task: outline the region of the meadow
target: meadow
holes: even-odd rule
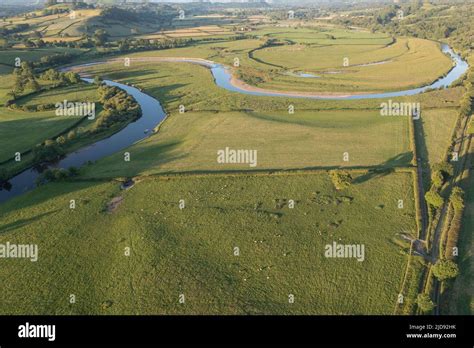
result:
[[[410,165],[412,155],[409,140],[407,117],[381,117],[378,109],[380,105],[380,100],[348,101],[333,101],[256,97],[229,92],[214,85],[210,72],[205,68],[189,64],[157,63],[143,63],[133,62],[130,67],[125,68],[119,64],[110,64],[87,69],[91,73],[138,86],[161,102],[168,115],[157,134],[130,148],[133,158],[129,164],[124,164],[122,153],[102,160],[84,170],[84,175],[88,177],[108,177],[146,175],[157,173],[187,171],[221,171],[265,169],[378,166],[393,167]],[[426,154],[439,158],[444,150],[441,138],[447,144],[450,138],[455,112],[448,108],[440,113],[439,106],[454,105],[459,94],[456,90],[430,92],[427,96],[405,97],[399,100],[418,101],[426,108],[422,120],[429,126],[425,131],[427,139]],[[217,163],[217,151],[226,147],[241,149],[254,149],[258,151],[258,168],[251,168],[247,165],[224,165]],[[288,104],[295,107],[294,115],[288,113]],[[349,161],[343,161],[344,152],[349,152]],[[179,113],[179,105],[185,106],[185,114]]]
[[[403,282],[407,265],[407,242],[400,238],[401,233],[417,237],[413,177],[410,170],[413,154],[408,117],[382,117],[379,111],[382,100],[316,100],[249,96],[217,88],[208,69],[191,63],[133,62],[129,67],[116,62],[86,68],[85,73],[134,85],[160,101],[168,116],[152,136],[128,148],[132,160],[126,163],[121,152],[85,166],[76,181],[48,184],[0,205],[0,242],[39,244],[40,261],[2,260],[1,314],[392,314],[401,288],[411,307],[418,290],[419,273],[409,269],[408,285]],[[251,85],[280,90],[343,92],[388,91],[415,87],[431,82],[451,69],[450,61],[433,41],[320,25],[309,27],[255,26],[239,40],[226,37],[235,30],[217,17],[173,22],[175,27],[168,30],[98,21],[97,13],[78,13],[77,23],[68,17],[34,19],[48,41],[82,34],[86,25],[104,25],[114,39],[131,35],[154,39],[184,37],[209,38],[187,47],[116,55],[120,58],[161,57],[197,57],[231,65],[237,57],[241,65],[233,72]],[[442,159],[453,129],[462,88],[458,87],[393,100],[421,103],[423,111],[417,134],[423,140],[419,155],[429,165]],[[70,127],[77,119],[57,118],[53,111],[37,112],[13,111],[0,106],[0,162],[11,157],[13,146],[22,152]],[[30,106],[64,100],[95,100],[95,86],[81,84],[22,98],[22,104]],[[57,49],[35,50],[0,51],[0,58],[9,65],[0,65],[0,104],[5,102],[13,82],[10,61],[19,55],[33,62]],[[329,259],[324,256],[324,246],[333,242],[365,245],[366,257],[362,263],[352,259]],[[258,166],[217,163],[217,151],[225,148],[257,150]],[[349,168],[354,181],[350,187],[337,192],[325,170],[341,167]],[[130,190],[121,191],[118,184],[131,176],[138,181]],[[299,78],[290,74],[302,72],[318,74],[319,78]],[[276,40],[283,45],[266,47],[267,40]],[[78,147],[94,140],[90,138],[73,145]],[[342,66],[342,58],[349,57],[349,67]],[[78,203],[75,209],[68,208],[72,198]],[[399,199],[404,201],[403,209],[396,208]],[[69,303],[71,293],[78,300],[73,304]],[[85,54],[80,59],[85,62],[92,57]],[[185,303],[179,303],[179,295],[185,295]],[[289,303],[289,294],[295,297],[295,303]],[[364,66],[381,60],[387,63]],[[297,206],[289,208],[290,198]],[[84,121],[79,127],[91,127]],[[241,255],[233,255],[237,246]]]
[[[0,243],[38,243],[39,257],[37,262],[21,259],[4,259],[0,274],[3,280],[0,308],[2,314],[336,314],[391,314],[399,292],[407,259],[405,248],[399,237],[400,232],[414,233],[415,229],[412,177],[410,173],[394,173],[387,175],[354,174],[354,184],[341,192],[335,190],[326,172],[306,174],[166,177],[151,178],[138,183],[128,191],[120,191],[117,183],[83,182],[50,184],[1,205]],[[352,259],[325,258],[325,245],[335,243],[365,244],[365,258],[362,262]],[[112,209],[107,207],[114,197],[124,200]],[[397,199],[405,199],[404,209],[397,209]],[[76,200],[76,209],[68,209],[71,198]],[[295,200],[295,208],[289,208],[289,199]],[[289,295],[294,295],[295,303],[289,303]],[[75,304],[69,302],[71,293],[75,298]],[[234,256],[235,247],[239,247],[239,256]],[[179,303],[180,295],[184,295],[185,303]],[[184,200],[184,209],[179,208],[180,200]],[[379,222],[374,229],[373,221]]]
[[[352,102],[355,110],[345,110],[341,104],[312,101],[254,97],[241,95],[223,90],[213,84],[211,73],[205,68],[189,64],[163,63],[159,64],[133,63],[131,67],[125,69],[119,64],[111,64],[90,68],[91,73],[139,86],[146,92],[160,100],[168,115],[158,133],[130,148],[133,158],[129,164],[123,164],[123,154],[116,154],[86,168],[84,174],[89,177],[133,176],[161,172],[226,170],[250,170],[249,166],[221,165],[216,162],[217,151],[226,148],[258,150],[258,169],[298,168],[348,166],[352,167],[377,165],[391,167],[408,165],[411,160],[407,117],[382,117],[372,101],[373,110],[354,107],[358,103]],[[295,107],[294,115],[284,111],[292,103]],[[186,110],[184,114],[179,113],[179,105],[184,105]],[[343,161],[344,152],[349,152],[349,161]]]
[[[25,111],[20,109],[14,110],[4,107],[0,107],[0,169],[5,169],[11,173],[16,173],[32,165],[33,156],[30,150],[47,139],[55,139],[60,135],[72,129],[83,132],[91,129],[94,120],[89,120],[79,116],[57,116],[55,110],[37,111]],[[52,89],[26,96],[19,100],[18,105],[21,107],[25,106],[34,107],[41,104],[55,104],[67,100],[71,102],[97,102],[98,98],[95,85],[82,84]],[[83,139],[72,146],[71,150],[89,143],[95,139]],[[15,162],[11,161],[17,151],[22,154],[21,162]],[[102,109],[98,103],[96,110],[97,115]]]

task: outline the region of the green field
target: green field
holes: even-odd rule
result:
[[[409,173],[398,173],[377,177],[362,174],[357,176],[353,187],[340,192],[335,191],[326,172],[312,174],[152,179],[141,182],[127,192],[119,192],[117,184],[91,182],[52,184],[1,205],[0,243],[37,243],[39,248],[39,260],[35,263],[25,260],[5,260],[0,272],[3,281],[0,311],[5,314],[335,314],[392,314],[407,259],[397,241],[400,231],[415,231],[412,179]],[[324,246],[333,242],[365,245],[365,260],[324,258]],[[105,211],[107,203],[117,196],[125,198],[122,203],[112,214]],[[290,199],[296,200],[295,209],[282,205]],[[397,199],[405,199],[405,209],[397,209]],[[69,209],[69,199],[76,199],[76,210]],[[76,304],[69,304],[70,293],[76,295]],[[295,295],[295,303],[289,305],[288,294]],[[232,255],[235,246],[240,247],[240,256]],[[180,293],[185,295],[185,305],[178,302]],[[186,207],[180,210],[177,204],[183,198]],[[124,254],[128,246],[131,253],[129,257]],[[374,229],[373,221],[380,222]]]
[[[81,128],[81,131],[85,131],[91,128],[94,121],[85,119],[81,122],[82,117],[76,116],[57,116],[54,109],[46,111],[33,111],[13,110],[3,107],[0,111],[0,163],[13,158],[16,152],[20,152],[22,155],[21,162],[8,162],[0,165],[0,168],[4,168],[13,174],[31,165],[33,157],[29,151],[37,145],[42,143],[47,139],[54,139],[67,130]],[[96,85],[82,84],[48,90],[40,93],[27,96],[19,100],[18,104],[20,107],[25,106],[36,106],[40,104],[44,104],[62,102],[66,100],[70,102],[97,102],[97,98]],[[94,140],[92,138],[79,140],[73,147],[82,146]],[[100,105],[97,105],[96,113],[98,114],[101,110]]]
[[[456,122],[458,118],[458,113],[455,108],[449,109],[432,109],[423,111],[423,115],[421,119],[422,124],[421,126],[419,135],[425,139],[425,143],[423,148],[420,148],[420,153],[422,157],[427,159],[428,163],[432,165],[439,163],[444,160],[448,147],[451,143],[452,133]]]
[[[16,111],[4,106],[14,85],[13,64],[16,57],[35,63],[43,56],[66,52],[79,54],[69,65],[102,60],[107,64],[87,66],[81,72],[137,87],[160,102],[167,116],[149,137],[120,152],[84,166],[76,177],[43,185],[0,205],[0,243],[38,244],[39,262],[20,259],[1,259],[2,294],[0,298],[0,314],[332,314],[413,314],[417,309],[415,299],[420,290],[428,260],[409,254],[409,239],[422,238],[420,211],[415,209],[418,192],[415,163],[422,167],[423,185],[429,186],[429,166],[442,161],[450,143],[464,90],[462,85],[392,100],[421,104],[422,116],[413,129],[409,116],[382,117],[380,107],[388,99],[320,100],[306,98],[260,97],[228,91],[217,86],[209,69],[196,64],[133,60],[137,58],[164,57],[201,58],[232,66],[237,58],[240,66],[231,68],[234,76],[251,86],[274,90],[330,95],[405,90],[429,84],[452,69],[451,61],[432,40],[366,30],[348,25],[340,26],[320,20],[296,22],[238,16],[190,16],[180,20],[137,23],[103,19],[98,9],[77,11],[75,19],[66,14],[47,16],[37,15],[25,19],[23,15],[0,22],[0,29],[26,22],[31,26],[7,40],[14,46],[0,52],[0,174],[13,174],[33,164],[32,147],[75,127],[79,135],[62,148],[68,153],[117,132],[125,124],[113,125],[99,133],[88,132],[94,121],[55,116],[55,111],[26,111],[27,107],[67,101],[98,101],[97,85],[79,83],[20,97]],[[42,49],[22,49],[22,39],[38,31],[46,43],[78,40],[103,28],[109,33],[108,44],[85,49],[50,47]],[[184,47],[149,51],[149,47],[135,46],[139,53],[120,48],[117,41],[128,36],[132,48],[138,39],[168,40],[178,38],[195,38]],[[324,257],[325,246],[334,243],[364,245],[365,261]],[[218,163],[217,153],[225,149],[257,151],[257,165]],[[467,312],[469,276],[463,275],[456,284],[455,312]],[[348,187],[337,191],[327,171],[337,168],[346,170],[352,176]],[[135,185],[127,191],[119,188],[126,179],[135,179]],[[16,151],[25,154],[20,164],[9,161]],[[396,305],[400,292],[406,297],[403,306]],[[124,162],[124,151],[131,152],[131,162]],[[297,77],[299,73],[315,74],[316,78]],[[46,89],[54,82],[37,80]],[[123,58],[132,58],[130,67],[121,63]],[[469,259],[464,259],[461,268],[469,270]],[[471,214],[467,212],[465,228],[469,229]],[[415,137],[418,162],[413,160]],[[76,208],[70,209],[71,200],[76,201]],[[233,255],[237,246],[241,255]]]
[[[347,36],[342,36],[341,30],[321,30],[320,35],[333,35],[334,39],[320,43],[304,42],[305,37],[314,37],[318,40],[318,30],[307,34],[307,29],[303,28],[298,30],[290,29],[282,30],[276,35],[263,29],[252,32],[253,38],[235,41],[223,39],[217,42],[202,43],[189,47],[131,54],[126,56],[185,57],[202,58],[233,66],[235,58],[239,59],[240,67],[233,69],[235,74],[251,85],[270,89],[311,92],[365,92],[402,90],[430,84],[448,72],[452,68],[450,59],[442,53],[438,44],[431,41],[413,38],[398,38],[392,43],[392,38],[364,32],[346,32]],[[290,41],[280,46],[261,48],[267,39],[279,39],[280,35]],[[316,74],[319,78],[304,78],[292,76],[299,72]],[[344,58],[348,58],[349,67],[344,66]],[[384,62],[385,63],[366,66],[362,65]],[[295,42],[295,37],[301,40]]]
[[[224,170],[235,170],[250,169],[243,166],[217,164],[216,155],[218,150],[227,148],[258,150],[259,161],[256,169],[299,168],[345,166],[353,167],[382,165],[387,166],[402,166],[410,163],[412,155],[409,145],[408,117],[382,117],[378,110],[357,109],[345,111],[342,106],[334,110],[336,102],[302,101],[246,96],[228,92],[213,85],[212,77],[207,69],[190,64],[174,64],[170,63],[156,64],[135,63],[125,71],[119,64],[95,67],[92,71],[99,74],[107,71],[107,77],[139,86],[162,102],[168,114],[168,118],[160,129],[159,133],[132,147],[129,151],[134,155],[130,164],[124,164],[122,154],[113,155],[86,169],[86,177],[130,176],[162,172]],[[297,109],[293,115],[284,111],[293,102]],[[177,111],[181,103],[189,111],[181,114]],[[343,161],[344,152],[349,152],[349,161]],[[357,102],[345,103],[354,107]],[[371,102],[375,109],[377,102]]]

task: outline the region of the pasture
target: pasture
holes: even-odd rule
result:
[[[214,85],[209,71],[205,68],[189,64],[162,63],[158,64],[136,63],[125,69],[118,63],[92,67],[89,71],[112,79],[137,85],[147,93],[160,100],[168,115],[158,133],[130,148],[132,159],[128,165],[123,163],[123,153],[116,154],[88,167],[85,172],[88,177],[109,177],[141,175],[160,172],[269,169],[377,166],[392,167],[409,165],[412,156],[409,142],[407,117],[381,117],[376,101],[371,101],[366,104],[349,101],[344,102],[297,100],[253,97],[225,91]],[[258,167],[217,164],[216,151],[227,148],[258,150]],[[287,111],[290,104],[294,104],[296,111],[292,115]],[[184,105],[186,110],[184,114],[179,113],[179,105]],[[349,159],[344,161],[344,152],[349,153]]]
[[[392,314],[399,291],[407,259],[399,240],[400,231],[415,231],[412,178],[410,173],[395,173],[383,176],[355,174],[353,186],[342,191],[335,191],[326,172],[308,174],[280,175],[253,175],[159,178],[142,181],[126,192],[120,192],[117,183],[84,182],[51,184],[1,205],[0,242],[38,244],[39,254],[37,263],[22,259],[4,259],[0,274],[3,280],[0,308],[2,314],[358,314]],[[325,247],[333,242],[364,245],[364,262],[352,258],[325,258]],[[122,203],[111,210],[107,208],[113,197],[123,197]],[[397,209],[397,199],[405,199],[405,209]],[[76,209],[69,209],[69,199],[76,199]],[[297,203],[291,210],[288,205],[290,198]],[[77,299],[73,305],[69,302],[71,293]],[[184,209],[179,208],[179,200],[184,200]],[[289,295],[294,295],[295,302],[290,304]],[[184,295],[185,303],[179,303],[180,295]],[[235,256],[235,247],[239,247],[239,256]],[[374,229],[373,221],[381,222]]]

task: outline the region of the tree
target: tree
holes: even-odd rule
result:
[[[80,78],[79,74],[78,74],[74,72],[70,71],[64,74],[65,78],[69,83],[74,84],[79,83],[81,81]]]
[[[352,182],[352,177],[349,172],[341,170],[332,170],[328,173],[334,185],[337,190],[341,190],[346,188],[350,186]]]
[[[76,136],[76,134],[74,130],[70,130],[72,131],[68,132],[67,137],[68,140],[73,140]]]
[[[41,88],[39,84],[38,83],[35,78],[31,79],[28,79],[25,85],[25,88],[28,89],[33,90],[35,92],[39,91]]]
[[[435,307],[435,305],[431,299],[428,294],[418,294],[417,299],[417,304],[420,309],[423,313],[428,313],[432,311]]]
[[[439,260],[433,267],[432,269],[433,273],[438,280],[443,281],[443,280],[455,278],[459,273],[459,269],[457,264],[451,260]]]
[[[425,195],[425,199],[427,203],[435,208],[438,208],[442,206],[444,202],[443,198],[441,196],[437,191],[436,188],[432,187]]]
[[[98,29],[94,32],[93,39],[94,41],[97,46],[103,46],[106,42],[108,38],[108,33],[103,29]]]
[[[444,178],[442,172],[439,170],[433,170],[431,175],[432,185],[438,189],[442,187],[444,183]]]
[[[56,139],[56,143],[60,145],[64,145],[66,142],[66,140],[64,136],[60,136]]]
[[[102,79],[100,76],[96,75],[94,78],[94,84],[99,85],[101,85],[103,80]]]
[[[464,207],[464,200],[463,195],[464,197],[464,191],[459,187],[454,187],[451,194],[450,199],[450,201],[456,211],[461,211]]]
[[[16,95],[22,92],[26,89],[30,89],[34,91],[40,90],[40,87],[35,78],[31,65],[27,62],[22,62],[20,68],[15,68],[13,72],[14,76],[14,88],[13,90]]]

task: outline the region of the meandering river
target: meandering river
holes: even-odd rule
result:
[[[166,115],[159,101],[135,88],[130,86],[111,81],[103,81],[108,85],[120,87],[134,97],[142,108],[142,116],[137,120],[129,124],[114,135],[66,155],[63,159],[56,163],[50,164],[48,168],[59,168],[80,167],[89,161],[95,161],[123,150],[137,142],[150,136],[153,129],[165,119]],[[333,95],[313,94],[294,92],[283,92],[261,89],[248,86],[232,77],[231,69],[220,64],[202,59],[184,58],[158,58],[154,60],[193,63],[208,67],[212,72],[216,85],[230,91],[245,94],[259,96],[346,100],[357,99],[387,98],[413,95],[425,92],[426,90],[449,86],[466,72],[469,67],[467,63],[448,46],[443,44],[441,50],[452,57],[453,67],[447,75],[439,79],[430,85],[414,89],[394,92],[350,95]],[[36,179],[40,174],[40,169],[34,167],[26,170],[12,178],[4,188],[0,190],[0,203],[31,190],[35,188]],[[69,69],[78,69],[93,65],[106,64],[110,61],[102,61],[75,66]],[[146,61],[153,60],[149,58],[142,58]],[[84,79],[90,83],[91,79]]]

